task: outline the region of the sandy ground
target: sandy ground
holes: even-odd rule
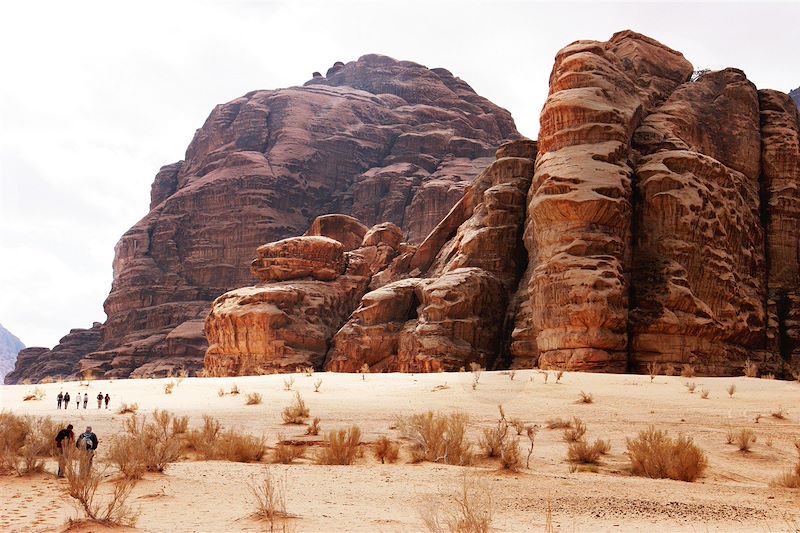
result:
[[[518,371],[513,382],[506,372],[484,372],[475,391],[470,373],[366,375],[318,373],[311,377],[296,373],[293,389],[300,392],[324,431],[359,424],[366,444],[383,435],[400,438],[392,427],[396,416],[433,410],[467,412],[472,439],[497,421],[497,405],[502,403],[508,416],[543,425],[548,418],[578,416],[588,425],[588,438],[609,438],[613,447],[597,472],[570,472],[561,431],[542,428],[537,437],[531,469],[513,475],[502,471],[489,459],[470,467],[409,463],[405,449],[399,464],[382,466],[368,453],[353,466],[320,466],[305,458],[294,465],[273,465],[271,471],[286,480],[288,511],[298,517],[289,524],[294,531],[355,531],[388,532],[424,530],[419,509],[458,488],[466,471],[482,480],[493,492],[494,527],[499,531],[544,531],[548,500],[556,531],[796,531],[800,526],[800,490],[771,488],[768,483],[795,462],[794,439],[800,438],[800,383],[750,378],[687,378],[658,376],[652,384],[649,376],[566,373],[558,384],[552,372],[548,384],[537,371]],[[35,386],[1,386],[0,407],[19,414],[48,415],[58,422],[73,423],[78,431],[91,424],[100,439],[99,458],[110,438],[121,430],[124,415],[115,414],[121,402],[138,403],[140,415],[160,408],[190,416],[190,427],[201,425],[203,413],[219,417],[224,426],[266,436],[272,446],[280,432],[288,438],[303,438],[304,426],[282,426],[280,411],[291,402],[294,393],[283,390],[284,375],[252,377],[183,379],[169,396],[163,390],[169,379],[94,381],[84,388],[73,382],[37,385],[48,393],[44,401],[21,401]],[[246,481],[262,477],[265,465],[193,460],[171,465],[163,475],[149,475],[135,487],[131,501],[141,512],[136,529],[147,531],[259,531],[265,527],[248,517],[254,506]],[[51,462],[45,475],[0,478],[0,531],[51,531],[63,529],[66,519],[80,515],[53,475],[56,464]],[[704,477],[694,483],[640,478],[629,475],[624,441],[649,425],[690,435],[707,453],[710,465]],[[726,443],[728,427],[754,429],[759,440],[747,454]],[[55,410],[58,390],[90,393],[89,409]],[[98,390],[112,395],[110,410],[95,409]],[[263,393],[262,405],[244,405],[246,392]],[[235,383],[243,394],[219,397],[217,391]],[[580,391],[593,393],[594,404],[576,404]],[[770,416],[781,406],[789,416],[784,421]],[[691,395],[683,383],[694,381],[698,389]],[[737,391],[731,399],[725,389],[734,382]],[[319,393],[312,392],[316,379],[324,380]],[[708,399],[700,398],[703,387],[711,391]],[[82,531],[102,531],[92,526]]]

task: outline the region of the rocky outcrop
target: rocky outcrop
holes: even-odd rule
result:
[[[60,339],[59,343],[51,349],[40,347],[34,347],[23,349],[18,354],[14,371],[9,373],[5,377],[5,384],[11,384],[20,383],[27,380],[37,382],[46,377],[57,378],[75,378],[82,376],[79,363],[88,354],[99,349],[101,341],[101,324],[96,321],[90,329],[72,329],[67,335]]]
[[[519,138],[510,114],[479,95],[445,69],[429,69],[419,64],[368,54],[355,61],[335,65],[326,76],[315,76],[303,86],[252,92],[216,108],[195,135],[183,161],[162,167],[152,184],[150,212],[121,238],[115,249],[113,285],[104,307],[107,315],[101,349],[84,358],[80,366],[108,376],[163,374],[172,369],[200,370],[207,345],[202,324],[212,301],[224,292],[250,283],[250,264],[255,248],[264,243],[301,235],[318,216],[334,213],[354,214],[362,221],[342,229],[350,235],[337,235],[347,252],[362,244],[359,232],[380,222],[392,222],[402,229],[402,241],[420,242],[460,198],[466,186],[491,162],[495,147],[505,139]],[[310,236],[321,231],[311,227]]]
[[[387,222],[363,233],[361,245],[349,251],[336,237],[347,240],[353,236],[354,218],[345,216],[331,215],[316,220],[309,231],[316,235],[291,238],[259,247],[258,258],[253,263],[253,273],[262,281],[259,285],[233,290],[216,299],[205,322],[205,331],[210,344],[205,356],[205,371],[211,375],[257,374],[286,371],[309,367],[321,368],[331,338],[352,313],[366,289],[372,276],[387,265],[395,255],[402,233],[398,227]],[[278,268],[264,267],[278,263]]]
[[[0,383],[4,379],[5,375],[11,372],[14,368],[18,353],[26,347],[19,339],[0,324]]]
[[[800,106],[800,87],[789,92],[789,95],[799,108]]]
[[[304,236],[259,246],[252,272],[262,283],[228,292],[216,300],[205,323],[210,344],[205,361],[206,372],[213,375],[289,371],[308,366],[340,371],[358,371],[365,365],[376,371],[414,371],[455,370],[472,362],[493,366],[502,342],[507,301],[524,267],[525,256],[521,238],[526,194],[532,173],[536,147],[532,141],[518,141],[500,148],[497,159],[473,183],[451,211],[419,246],[403,244],[401,230],[389,222],[367,230],[350,217],[333,215],[318,218]],[[347,251],[360,235],[360,247]]]

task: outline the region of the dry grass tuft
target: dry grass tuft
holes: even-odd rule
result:
[[[797,458],[797,462],[793,468],[784,473],[771,483],[772,486],[794,489],[800,489],[800,439],[796,439],[794,443],[798,456]]]
[[[257,405],[262,403],[263,399],[262,394],[255,392],[246,394],[246,405]]]
[[[398,443],[391,441],[387,436],[382,436],[375,442],[374,455],[382,464],[389,463],[394,463],[398,460],[400,447]]]
[[[229,392],[230,395],[236,395],[240,394],[240,391],[237,385],[235,384],[233,384]]]
[[[308,426],[306,430],[306,435],[310,435],[315,436],[319,434],[320,428],[320,418],[315,417],[311,423]]]
[[[120,409],[116,412],[119,414],[136,414],[138,411],[138,403],[127,404],[129,403],[122,403]]]
[[[469,365],[472,376],[472,389],[476,391],[483,369],[479,364],[475,362],[471,362]]]
[[[696,376],[695,366],[688,364],[684,364],[681,371],[681,376],[684,377],[691,378]]]
[[[564,372],[563,370],[559,370],[556,374],[556,383],[560,383],[560,381],[562,378],[564,374]]]
[[[637,438],[627,440],[627,448],[631,463],[631,470],[634,475],[655,478],[666,478],[691,482],[701,476],[708,464],[705,453],[693,443],[691,438],[681,435],[674,440],[664,431],[658,430],[652,427],[640,432]]]
[[[772,412],[771,415],[774,418],[782,420],[785,420],[788,416],[786,412],[783,408],[779,406],[777,410]]]
[[[590,404],[594,402],[593,394],[589,393],[585,393],[584,391],[580,391],[579,399],[575,403],[579,403]]]
[[[736,433],[734,437],[734,441],[740,451],[749,452],[752,446],[756,442],[757,438],[755,432],[748,428],[743,428]]]
[[[587,429],[586,424],[582,422],[582,420],[574,416],[571,425],[564,430],[563,435],[563,440],[567,442],[576,442],[582,440],[585,434]]]
[[[569,444],[568,448],[567,459],[570,463],[577,464],[599,464],[599,460],[604,451],[608,450],[609,446],[606,441],[597,440],[594,444],[590,444],[584,440],[580,440]]]
[[[144,416],[139,417],[135,416],[126,419],[123,424],[125,433],[113,439],[108,451],[107,460],[116,466],[123,477],[131,479],[140,479],[145,472],[163,472],[168,464],[179,460],[182,450],[183,444],[175,432],[176,426],[179,430],[184,419],[177,419],[168,411],[155,410],[152,414],[152,420],[148,421]]]
[[[549,429],[563,429],[572,427],[572,421],[563,419],[559,417],[560,418],[551,418],[546,421],[546,427]]]
[[[666,376],[673,376],[676,374],[676,370],[674,366],[675,365],[669,364],[665,366],[665,370],[664,372]]]
[[[0,474],[13,473],[17,475],[23,475],[36,473],[44,471],[45,460],[54,450],[54,438],[58,428],[49,417],[19,416],[7,411],[1,411],[0,416]]]
[[[743,368],[743,372],[746,377],[758,377],[758,366],[749,359],[745,361]]]
[[[454,532],[461,533],[487,533],[492,530],[493,510],[493,504],[491,492],[484,482],[464,476],[460,489],[449,495],[441,495],[438,501],[431,501],[420,510],[421,519],[429,532],[436,533]]]
[[[306,419],[310,416],[310,412],[303,400],[299,392],[295,392],[295,397],[293,403],[286,407],[282,412],[282,418],[285,424],[305,424]]]
[[[273,476],[270,468],[265,467],[263,479],[257,482],[251,480],[248,484],[251,493],[256,499],[256,509],[252,517],[266,522],[266,531],[272,532],[281,530],[286,531],[286,521],[291,518],[286,509],[286,488],[285,479]]]
[[[165,384],[164,390],[165,394],[172,394],[173,390],[176,385],[177,384],[173,381],[168,382],[170,383]]]
[[[704,388],[702,390],[701,388],[700,394],[702,399],[708,399],[710,392],[708,389]]]
[[[732,398],[736,391],[736,385],[732,383],[732,384],[729,385],[726,390],[729,395],[730,398]]]
[[[284,379],[283,384],[283,389],[286,391],[291,391],[295,382],[295,378],[290,376],[288,379]]]
[[[468,420],[467,414],[457,412],[446,415],[438,414],[428,411],[427,413],[408,416],[398,419],[398,428],[402,435],[412,441],[412,458],[414,462],[427,461],[458,465],[465,465],[472,463],[472,445],[468,440],[466,434],[466,427]]]
[[[647,364],[648,375],[649,373],[651,383],[653,382],[655,377],[659,374],[660,370],[660,364],[657,362],[651,362]]]
[[[36,401],[43,400],[46,396],[46,392],[42,389],[36,387],[33,392],[28,393],[23,397],[23,401]]]
[[[280,434],[278,436],[278,441],[274,450],[272,460],[273,463],[290,464],[295,460],[304,457],[306,448],[304,445],[296,446],[292,444],[286,444],[284,435]]]
[[[685,382],[684,385],[690,394],[693,394],[696,389],[696,383],[694,382]]]
[[[316,380],[316,381],[314,384],[314,392],[320,392],[320,388],[323,382],[324,381],[320,378]]]
[[[314,368],[310,366],[304,368],[303,371],[307,377],[309,377],[313,376],[314,372]]]
[[[203,415],[204,423],[201,428],[189,431],[185,437],[187,449],[195,451],[207,460],[216,459],[237,462],[258,462],[263,458],[267,450],[265,438],[240,433],[234,430],[222,431],[220,422],[211,416]]]
[[[350,465],[354,463],[357,454],[359,450],[361,431],[359,427],[354,425],[346,430],[342,429],[335,431],[328,432],[325,437],[324,442],[324,446],[319,451],[316,458],[317,464],[332,465]]]

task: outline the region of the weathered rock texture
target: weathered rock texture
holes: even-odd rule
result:
[[[615,371],[642,370],[651,361],[674,365],[691,364],[704,374],[737,374],[747,359],[756,360],[766,370],[790,361],[795,342],[797,271],[797,222],[794,206],[797,202],[797,113],[788,96],[764,90],[760,95],[741,71],[730,69],[709,73],[689,82],[693,67],[679,54],[644,36],[622,31],[606,43],[577,42],[559,52],[551,78],[550,95],[543,110],[537,165],[529,196],[526,231],[529,266],[516,297],[519,305],[511,348],[514,365]]]
[[[17,357],[15,370],[5,376],[5,383],[9,384],[20,383],[26,380],[37,382],[46,377],[58,378],[78,377],[77,369],[79,361],[90,353],[95,351],[100,347],[101,339],[101,324],[96,321],[90,329],[72,329],[67,335],[60,339],[59,343],[51,349],[40,347],[32,347],[21,350]]]
[[[5,375],[11,372],[14,368],[17,355],[25,346],[19,339],[0,324],[0,381],[4,379]]]
[[[798,106],[799,108],[800,106],[800,87],[789,92],[789,95]]]
[[[264,243],[302,234],[316,217],[330,213],[351,213],[368,226],[390,221],[402,229],[401,241],[420,242],[450,209],[478,173],[490,163],[496,146],[506,139],[519,138],[510,114],[482,97],[448,71],[369,54],[353,62],[335,65],[326,77],[316,76],[302,87],[252,92],[214,109],[187,149],[185,160],[161,168],[152,184],[150,212],[121,238],[115,249],[113,286],[104,307],[108,317],[102,329],[102,348],[80,361],[80,368],[92,368],[99,375],[118,376],[165,373],[174,368],[200,369],[206,347],[202,324],[212,301],[222,293],[250,282],[250,262],[255,248]],[[358,227],[346,227],[349,236],[340,235],[346,252],[361,244]]]

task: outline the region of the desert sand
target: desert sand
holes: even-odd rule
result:
[[[392,374],[350,374],[338,373],[294,374],[294,390],[299,391],[324,431],[359,424],[364,444],[373,442],[382,435],[400,439],[393,427],[397,416],[433,410],[441,412],[462,411],[470,416],[470,436],[476,441],[481,430],[495,424],[500,403],[509,417],[519,417],[527,424],[540,424],[530,469],[515,474],[503,471],[495,460],[481,459],[474,466],[464,467],[425,463],[411,465],[408,450],[403,448],[399,463],[382,465],[368,452],[352,466],[319,466],[307,457],[291,465],[271,465],[272,473],[285,479],[288,512],[297,517],[289,524],[293,531],[424,531],[420,510],[426,503],[440,501],[459,487],[465,471],[483,480],[493,494],[494,528],[499,531],[544,531],[548,501],[552,508],[552,521],[557,531],[796,531],[800,524],[800,490],[770,487],[768,483],[796,462],[793,440],[800,437],[800,383],[752,378],[693,378],[639,375],[566,373],[558,384],[552,371],[546,384],[542,373],[519,370],[512,381],[507,372],[484,372],[475,391],[470,373]],[[99,459],[112,436],[121,432],[124,416],[116,412],[122,402],[138,403],[140,415],[159,408],[190,417],[190,428],[199,426],[205,413],[219,418],[225,427],[265,436],[273,446],[279,433],[293,439],[322,439],[304,436],[305,426],[283,426],[280,413],[295,395],[283,387],[287,375],[227,378],[185,378],[167,396],[164,385],[178,379],[96,380],[83,387],[75,382],[0,387],[0,408],[19,414],[46,415],[61,423],[73,423],[77,433],[90,424],[100,439]],[[210,461],[190,461],[171,464],[164,474],[148,474],[135,488],[129,501],[140,510],[137,531],[259,531],[264,524],[250,518],[254,503],[246,480],[261,478],[266,465]],[[54,476],[56,462],[50,461],[45,475],[0,478],[0,531],[61,531],[67,519],[81,516]],[[709,466],[704,476],[694,483],[633,477],[628,471],[625,440],[651,424],[675,434],[689,434],[708,455]],[[547,418],[579,416],[588,425],[588,438],[610,438],[612,449],[596,472],[570,472],[561,431],[545,428]],[[747,427],[756,431],[757,441],[748,454],[726,443],[727,430]],[[58,391],[89,392],[89,409],[55,410]],[[100,390],[111,395],[110,409],[97,410],[94,398]],[[23,395],[38,386],[47,393],[42,401],[22,401]],[[245,406],[245,393],[262,393],[262,405]],[[236,384],[243,394],[218,396],[218,390]],[[582,390],[594,396],[593,404],[575,402]],[[781,406],[787,414],[786,420],[770,416]],[[737,392],[730,398],[725,388],[735,382]],[[698,386],[692,395],[684,385],[689,380]],[[318,393],[312,391],[318,378],[324,381]],[[700,398],[703,387],[710,391],[707,399]],[[77,529],[100,531],[96,526]]]

